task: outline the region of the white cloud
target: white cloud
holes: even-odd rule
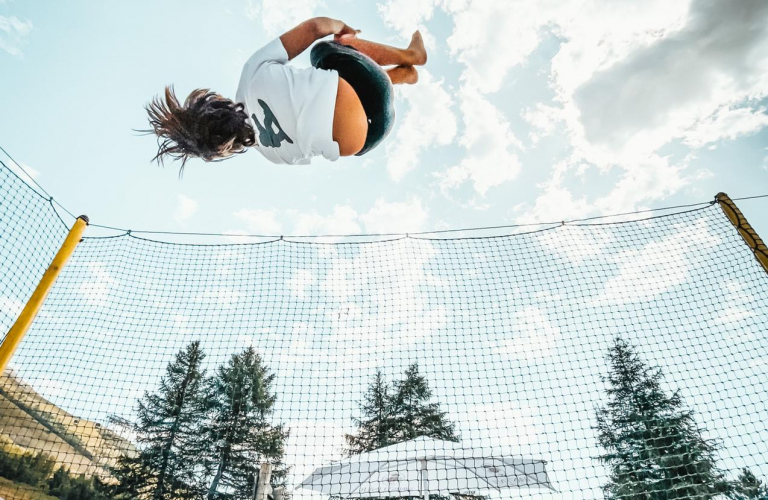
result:
[[[598,8],[591,2],[584,2],[578,16],[567,18],[556,12],[552,18],[557,24],[557,32],[566,39],[552,62],[552,85],[563,105],[560,117],[567,125],[574,153],[570,161],[595,165],[601,169],[617,168],[624,171],[612,190],[595,201],[595,207],[605,212],[631,210],[642,202],[661,199],[677,191],[697,177],[683,175],[687,162],[674,164],[657,153],[658,149],[676,138],[684,139],[688,145],[697,147],[724,137],[733,138],[742,133],[750,133],[758,129],[761,116],[744,108],[732,111],[729,106],[746,98],[745,94],[720,99],[720,105],[706,105],[706,97],[718,94],[714,88],[719,80],[678,78],[673,73],[686,65],[691,53],[703,52],[706,59],[708,33],[696,26],[697,13],[707,7],[701,2],[665,2],[651,1],[641,7],[631,3],[613,4],[611,9]],[[669,65],[674,66],[670,71],[663,69]],[[554,109],[551,118],[558,119]]]
[[[366,213],[359,213],[349,205],[336,205],[330,214],[322,214],[315,210],[301,212],[294,210],[287,210],[282,213],[277,209],[243,209],[233,214],[246,223],[249,231],[258,234],[282,234],[283,226],[277,220],[281,214],[285,219],[293,221],[293,228],[290,234],[306,236],[321,235],[353,235],[363,233],[363,224],[367,233],[398,232],[414,232],[426,229],[428,211],[419,197],[412,197],[402,202],[389,202],[382,197],[378,199]],[[230,231],[230,240],[239,242],[250,241],[237,236],[245,233],[241,231]],[[334,238],[327,238],[322,240],[329,243]]]
[[[681,29],[629,54],[622,60],[596,73],[574,93],[574,99],[580,112],[586,139],[591,143],[607,145],[616,151],[630,149],[652,151],[678,137],[683,137],[700,122],[747,98],[760,98],[768,93],[768,3],[762,0],[746,0],[736,3],[726,3],[709,0],[694,0],[686,23]],[[746,113],[746,118],[752,121],[752,113]],[[731,125],[737,116],[731,113]]]
[[[302,22],[313,17],[316,9],[323,4],[321,0],[248,0],[245,10],[246,16],[252,20],[260,20],[263,28],[268,36],[273,36],[281,34]]]
[[[198,210],[199,205],[197,201],[182,194],[177,194],[177,206],[174,215],[174,220],[181,225],[185,225]]]
[[[453,101],[451,96],[444,88],[443,79],[435,80],[427,70],[419,68],[419,84],[395,87],[398,97],[408,102],[409,107],[404,117],[399,120],[395,137],[388,142],[386,147],[387,169],[392,179],[398,181],[407,173],[415,169],[419,165],[420,154],[434,146],[443,146],[449,144],[454,139],[457,129],[456,117],[452,111]]]
[[[226,286],[211,286],[204,289],[191,298],[194,303],[210,305],[216,308],[225,308],[227,309],[235,307],[239,301],[244,297],[242,292]]]
[[[641,201],[660,200],[676,192],[689,182],[682,174],[685,164],[670,164],[669,159],[654,155],[650,155],[647,159],[628,164],[624,169],[621,179],[616,183],[608,194],[599,198],[595,202],[595,206],[605,213],[618,213],[630,211],[636,208]]]
[[[112,305],[108,298],[112,290],[118,283],[116,279],[111,276],[105,263],[99,262],[89,262],[87,266],[91,279],[90,281],[86,280],[79,284],[78,290],[85,298],[88,302],[90,306],[103,308]]]
[[[35,184],[31,180],[36,179],[40,176],[40,172],[36,169],[32,167],[25,163],[21,162],[17,165],[14,161],[6,163],[6,164],[10,170],[14,172],[17,176],[29,184],[31,185]]]
[[[319,288],[327,297],[326,322],[334,333],[332,341],[347,354],[348,359],[378,359],[383,352],[392,352],[413,344],[448,324],[449,311],[441,306],[432,306],[422,291],[424,285],[436,290],[445,285],[430,274],[425,267],[437,252],[432,242],[412,239],[401,239],[380,245],[358,247],[359,251],[354,256],[332,254],[328,255],[330,267],[320,279]],[[386,252],[387,259],[381,260],[382,252]],[[361,281],[360,276],[367,277]]]
[[[500,352],[520,360],[538,360],[551,354],[556,342],[560,337],[560,331],[558,327],[550,322],[543,310],[533,306],[527,306],[515,312],[511,326],[513,336],[500,347]]]
[[[10,318],[17,318],[21,312],[24,306],[24,304],[21,300],[5,296],[0,296],[0,311],[1,311]]]
[[[613,9],[595,9],[595,4],[586,1],[578,16],[570,18],[554,15],[558,33],[566,39],[552,62],[552,85],[563,105],[561,117],[568,126],[574,161],[590,163],[602,169],[617,168],[625,171],[611,191],[596,201],[596,206],[603,211],[631,210],[643,202],[665,198],[696,179],[696,175],[684,176],[687,160],[675,164],[658,154],[660,148],[676,139],[693,148],[755,132],[766,125],[764,111],[752,104],[767,94],[768,32],[765,28],[768,4],[747,0],[731,9],[728,5],[707,0],[696,0],[692,2],[646,2],[641,9],[634,3],[613,4]]]
[[[249,264],[251,255],[248,250],[248,247],[236,246],[226,246],[215,251],[211,258],[212,262],[215,263],[215,273],[220,279],[231,276],[236,274]]]
[[[736,325],[743,320],[755,316],[754,303],[755,305],[755,298],[744,285],[736,281],[732,281],[725,283],[723,299],[718,306],[720,310],[713,320],[718,324],[723,324],[732,326]]]
[[[174,333],[181,335],[186,335],[192,332],[192,330],[189,326],[189,316],[182,314],[174,314],[170,317],[173,321],[173,329]]]
[[[361,228],[357,220],[358,216],[357,212],[351,207],[347,205],[338,205],[334,207],[332,214],[325,216],[320,214],[315,211],[300,213],[293,213],[295,221],[294,228],[294,234],[301,235],[306,235],[327,234],[332,235],[357,234],[361,232]]]
[[[659,40],[683,27],[691,1],[685,0],[670,2],[663,0],[649,0],[642,2],[616,2],[608,6],[597,0],[578,0],[569,2],[545,4],[534,18],[534,22],[551,25],[554,33],[564,40],[552,61],[553,88],[559,93],[559,100],[567,103],[578,88],[590,80],[596,72],[609,67],[623,60],[630,54]]]
[[[282,231],[282,225],[277,219],[278,210],[274,209],[242,209],[232,215],[244,222],[249,231],[253,234],[272,235],[279,235]]]
[[[543,190],[536,199],[533,208],[518,216],[516,220],[519,224],[556,222],[567,214],[569,219],[581,218],[589,214],[594,209],[588,203],[585,197],[575,199],[573,194],[564,184],[564,176],[569,167],[565,161],[555,166],[552,176],[543,183],[537,186]]]
[[[286,284],[289,290],[291,290],[293,296],[301,301],[305,298],[307,289],[316,279],[312,271],[305,269],[299,269],[294,271],[291,277],[287,280]]]
[[[620,303],[647,302],[662,293],[686,282],[700,252],[717,245],[721,242],[717,236],[709,232],[706,221],[698,220],[693,227],[679,227],[677,232],[658,240],[650,242],[640,248],[629,249],[613,256],[619,267],[618,273],[611,278],[605,281],[603,289],[597,300],[601,303]]]
[[[377,199],[372,208],[366,213],[361,215],[360,220],[364,223],[367,233],[388,233],[393,232],[400,233],[415,232],[424,230],[429,214],[419,198],[415,197],[405,202],[387,202],[382,198]]]
[[[424,29],[423,23],[432,17],[435,8],[436,0],[390,0],[385,3],[378,5],[378,11],[385,25],[399,32],[402,37],[409,39],[412,33],[418,29]]]
[[[755,108],[745,107],[735,108],[723,107],[712,115],[695,124],[686,132],[684,142],[694,148],[699,148],[722,139],[732,139],[757,132],[768,125],[768,115],[765,108]]]
[[[461,423],[460,429],[462,436],[469,436],[464,445],[470,447],[474,450],[482,451],[486,456],[495,456],[513,454],[520,454],[521,448],[536,444],[539,440],[539,430],[545,430],[541,426],[540,418],[536,418],[534,410],[526,406],[522,406],[517,402],[502,402],[498,403],[471,405],[463,415],[456,416],[465,420],[467,414],[475,417]]]
[[[454,30],[447,42],[451,52],[466,68],[462,76],[463,81],[484,93],[494,92],[500,89],[505,77],[511,68],[524,62],[529,55],[537,48],[542,39],[541,24],[538,19],[540,6],[538,2],[533,2],[514,0],[472,0],[465,2],[448,1],[446,5],[447,10],[453,14]]]
[[[761,0],[746,0],[735,4],[705,0],[615,2],[608,5],[597,0],[546,2],[463,0],[388,0],[378,7],[386,24],[404,34],[431,19],[438,8],[453,18],[454,30],[446,42],[453,57],[464,66],[459,94],[465,128],[469,133],[476,128],[467,117],[467,109],[501,88],[512,68],[522,66],[544,41],[558,40],[557,52],[551,60],[548,77],[557,105],[539,104],[523,112],[522,117],[533,129],[529,136],[533,144],[563,123],[572,152],[567,158],[572,166],[622,170],[618,184],[592,207],[603,210],[636,208],[638,204],[666,197],[694,181],[697,175],[683,175],[687,163],[663,157],[658,150],[676,140],[693,149],[757,132],[768,124],[765,111],[758,103],[768,95],[768,4]],[[498,135],[473,151],[471,139],[465,139],[466,158],[439,174],[439,184],[445,193],[471,179],[477,192],[484,194],[489,188],[514,178],[520,167],[508,146],[516,141],[505,141]],[[568,186],[549,181],[540,185],[546,190],[539,205],[550,204],[556,195],[564,195],[566,203],[583,200]],[[508,124],[503,114],[486,108],[482,122]],[[493,151],[479,162],[480,151]]]
[[[522,147],[522,145],[512,132],[508,121],[501,112],[474,88],[464,84],[459,91],[464,128],[460,144],[466,148],[466,155],[459,164],[435,174],[443,192],[458,188],[468,181],[472,181],[475,192],[484,196],[489,189],[515,179],[521,170],[520,162],[513,149]]]
[[[671,165],[668,158],[655,155],[626,164],[621,178],[607,195],[599,198],[594,202],[596,206],[605,213],[621,213],[635,209],[640,202],[651,200],[660,200],[676,192],[689,182],[683,175],[684,163]]]
[[[324,349],[317,349],[316,340],[322,336],[314,323],[298,322],[291,323],[290,342],[278,353],[278,363],[281,367],[296,366],[317,379],[336,379],[349,372],[358,373],[376,366],[378,359],[374,354],[382,346],[376,342],[376,333],[369,328],[360,326],[350,327],[345,324],[346,316],[343,321],[334,319],[329,324],[334,334],[323,339]],[[326,315],[327,320],[337,316],[337,312]]]
[[[227,230],[223,232],[225,240],[229,242],[236,243],[244,243],[258,241],[262,240],[255,240],[249,235],[253,234],[249,231],[241,230]]]
[[[529,138],[534,145],[542,138],[552,134],[557,126],[561,121],[562,109],[541,103],[538,103],[534,106],[526,109],[522,114],[522,118],[533,128],[529,134]]]
[[[550,231],[546,231],[538,234],[537,241],[543,246],[546,251],[566,260],[572,264],[577,266],[590,259],[600,257],[611,242],[615,240],[615,235],[608,231],[604,230],[599,226],[589,226],[565,225]]]
[[[22,47],[25,43],[25,40],[31,31],[33,26],[31,21],[27,20],[21,20],[14,16],[8,17],[0,15],[0,48],[12,56],[23,57]]]

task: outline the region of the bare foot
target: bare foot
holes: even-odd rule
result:
[[[426,64],[427,60],[427,54],[420,31],[416,30],[412,36],[412,39],[407,49],[412,57],[412,65],[422,65]]]
[[[418,73],[415,67],[408,65],[401,65],[387,70],[387,73],[394,85],[401,84],[414,84],[418,82]]]

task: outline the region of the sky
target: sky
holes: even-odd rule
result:
[[[475,0],[395,0],[377,3],[283,0],[205,2],[51,3],[0,0],[0,143],[63,207],[96,223],[126,229],[224,233],[281,235],[397,232],[556,221],[711,200],[719,190],[736,197],[768,193],[768,3],[761,1],[484,2]],[[391,380],[416,359],[468,442],[514,447],[517,453],[548,459],[556,487],[569,498],[596,498],[604,476],[591,426],[607,346],[615,333],[628,334],[648,361],[665,370],[669,390],[680,389],[713,438],[723,440],[722,462],[730,472],[747,465],[768,476],[765,453],[766,309],[765,276],[716,206],[690,213],[624,225],[570,226],[512,237],[438,242],[410,238],[368,245],[304,245],[288,241],[236,246],[172,246],[130,237],[85,239],[66,269],[14,361],[14,368],[46,396],[74,413],[103,422],[111,412],[132,417],[132,401],[157,382],[171,356],[189,341],[203,337],[212,367],[238,349],[255,344],[278,373],[278,416],[294,429],[288,452],[297,476],[340,455],[341,437],[375,368],[383,366]],[[417,85],[396,90],[397,123],[388,140],[368,156],[302,166],[274,166],[254,152],[214,165],[191,161],[181,180],[174,165],[151,165],[156,141],[133,131],[147,126],[142,105],[172,82],[181,96],[198,86],[233,95],[240,70],[250,53],[295,24],[316,14],[340,18],[372,39],[402,46],[417,27],[424,35],[431,55]],[[41,201],[9,197],[0,227],[22,227],[0,242],[3,257],[26,247],[22,268],[0,280],[0,320],[11,322],[64,230]],[[738,203],[758,231],[768,235],[765,199]],[[2,170],[3,185],[17,193],[26,189]],[[88,236],[123,234],[93,227]],[[306,53],[291,64],[308,66]]]
[[[473,456],[544,460],[555,491],[533,488],[502,490],[491,498],[598,498],[606,477],[595,432],[595,408],[605,403],[606,352],[615,335],[631,342],[645,363],[662,370],[664,392],[678,392],[706,439],[717,440],[717,464],[731,479],[745,466],[762,478],[768,477],[768,425],[766,421],[768,381],[768,277],[717,206],[708,206],[664,216],[612,224],[567,225],[490,238],[389,238],[385,241],[335,244],[281,240],[251,244],[178,245],[128,235],[84,238],[68,263],[10,365],[16,374],[55,404],[76,416],[107,426],[111,415],[136,420],[137,399],[155,389],[174,355],[192,341],[200,340],[208,375],[242,349],[254,347],[274,376],[275,411],[269,419],[290,429],[284,462],[292,467],[288,480],[293,487],[318,467],[343,457],[344,434],[354,432],[364,391],[379,369],[390,383],[401,378],[406,368],[416,362],[433,392],[432,399],[456,426],[461,448]],[[30,189],[4,167],[0,172],[3,205],[0,218],[0,258],[13,264],[0,269],[0,325],[10,326],[66,231],[45,199],[32,195]],[[296,499],[321,500],[325,496],[302,489],[293,491]]]
[[[768,4],[760,0],[721,2],[708,0],[599,2],[587,0],[533,2],[464,0],[389,0],[376,3],[327,0],[224,0],[191,5],[181,1],[113,3],[75,2],[63,3],[0,1],[0,145],[29,170],[53,197],[75,214],[85,213],[95,222],[124,229],[259,234],[316,234],[402,232],[561,220],[711,200],[721,190],[734,197],[768,193]],[[174,84],[180,97],[201,86],[232,97],[243,62],[254,50],[306,18],[320,14],[341,19],[373,40],[404,46],[415,29],[423,31],[431,57],[416,86],[397,88],[395,128],[382,146],[368,155],[331,162],[316,158],[310,166],[274,166],[254,151],[220,164],[191,161],[182,180],[174,164],[161,168],[149,162],[156,150],[155,138],[134,132],[148,126],[143,106],[167,84]],[[742,208],[757,228],[768,233],[764,201],[742,202]],[[308,66],[305,53],[291,64]]]

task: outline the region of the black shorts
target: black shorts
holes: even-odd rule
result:
[[[360,156],[375,148],[389,133],[394,123],[393,87],[387,73],[369,57],[363,54],[353,47],[330,41],[323,41],[316,44],[311,50],[310,59],[312,66],[320,69],[331,70],[336,70],[341,78],[348,82],[355,91],[362,104],[368,119],[368,129],[365,145],[356,155]]]

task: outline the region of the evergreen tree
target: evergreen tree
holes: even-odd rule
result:
[[[376,370],[373,381],[364,396],[361,405],[363,419],[352,418],[358,430],[356,435],[344,435],[347,442],[346,454],[352,455],[374,450],[394,443],[391,430],[393,421],[390,411],[390,389],[380,370]]]
[[[15,450],[0,446],[0,476],[14,481],[28,484],[34,486],[45,486],[48,478],[54,470],[55,464],[55,460],[50,456],[42,452],[34,452],[30,451],[19,453]]]
[[[449,441],[458,442],[459,438],[455,431],[455,425],[447,419],[447,414],[441,411],[439,403],[429,401],[432,397],[432,393],[424,376],[419,373],[418,365],[414,363],[406,370],[404,379],[394,383],[394,392],[392,396],[390,413],[392,421],[390,426],[393,442],[402,442],[422,436]]]
[[[748,468],[744,468],[740,472],[738,479],[734,485],[733,492],[729,496],[734,500],[768,500],[768,489]]]
[[[177,354],[175,360],[168,365],[164,376],[156,393],[147,392],[138,402],[138,421],[134,427],[140,450],[134,457],[123,456],[119,461],[113,472],[119,483],[114,490],[117,495],[129,498],[131,494],[154,500],[191,499],[200,497],[202,487],[196,474],[200,459],[192,445],[199,431],[204,410],[201,399],[204,377],[201,365],[205,356],[198,342],[193,342]]]
[[[422,436],[456,442],[460,440],[455,431],[455,426],[447,418],[446,413],[441,411],[439,403],[430,402],[432,395],[426,379],[419,372],[417,364],[413,364],[406,371],[402,380],[396,381],[391,387],[385,380],[382,374],[378,369],[361,403],[362,418],[353,418],[358,433],[345,435],[346,445],[345,452],[349,455],[359,454],[413,439]],[[461,496],[462,500],[483,500],[483,497],[468,494]],[[447,500],[446,496],[430,495],[430,500]],[[405,496],[398,500],[406,500]]]
[[[139,454],[134,455],[124,454],[118,458],[116,465],[112,467],[111,472],[115,480],[108,489],[112,497],[118,500],[131,500],[150,497],[151,493],[149,489],[149,485],[151,481],[149,469],[143,466],[142,456]]]
[[[67,470],[64,466],[60,466],[49,480],[48,482],[49,488],[49,492],[51,495],[58,496],[58,492],[64,489],[69,485],[70,481],[70,476]]]
[[[703,438],[690,410],[684,409],[679,393],[665,394],[661,386],[663,376],[660,370],[648,367],[635,352],[632,346],[621,338],[617,338],[607,354],[611,372],[603,380],[608,383],[607,393],[610,400],[602,407],[597,409],[597,426],[599,443],[605,452],[598,458],[608,467],[609,481],[602,487],[608,499],[636,500],[711,499],[730,491],[730,485],[715,465],[715,444]]]
[[[267,460],[274,465],[273,484],[286,474],[281,462],[288,433],[281,425],[272,425],[269,419],[277,397],[270,392],[274,377],[252,347],[239,354],[233,355],[227,365],[219,367],[216,375],[209,380],[207,391],[208,416],[207,425],[197,445],[199,450],[207,450],[206,472],[210,479],[206,494],[207,500],[230,499],[251,499],[255,490],[260,463]]]
[[[406,371],[403,379],[394,383],[392,388],[387,384],[381,372],[377,370],[373,380],[363,398],[361,405],[362,418],[355,418],[354,422],[357,428],[356,434],[345,434],[347,455],[352,455],[374,450],[386,446],[406,441],[422,436],[456,442],[460,439],[455,432],[455,426],[447,418],[446,413],[441,411],[439,403],[430,403],[432,393],[425,378],[419,372],[417,364],[413,364]]]
[[[108,488],[98,477],[72,476],[64,467],[60,467],[49,480],[48,494],[62,500],[110,500]]]

